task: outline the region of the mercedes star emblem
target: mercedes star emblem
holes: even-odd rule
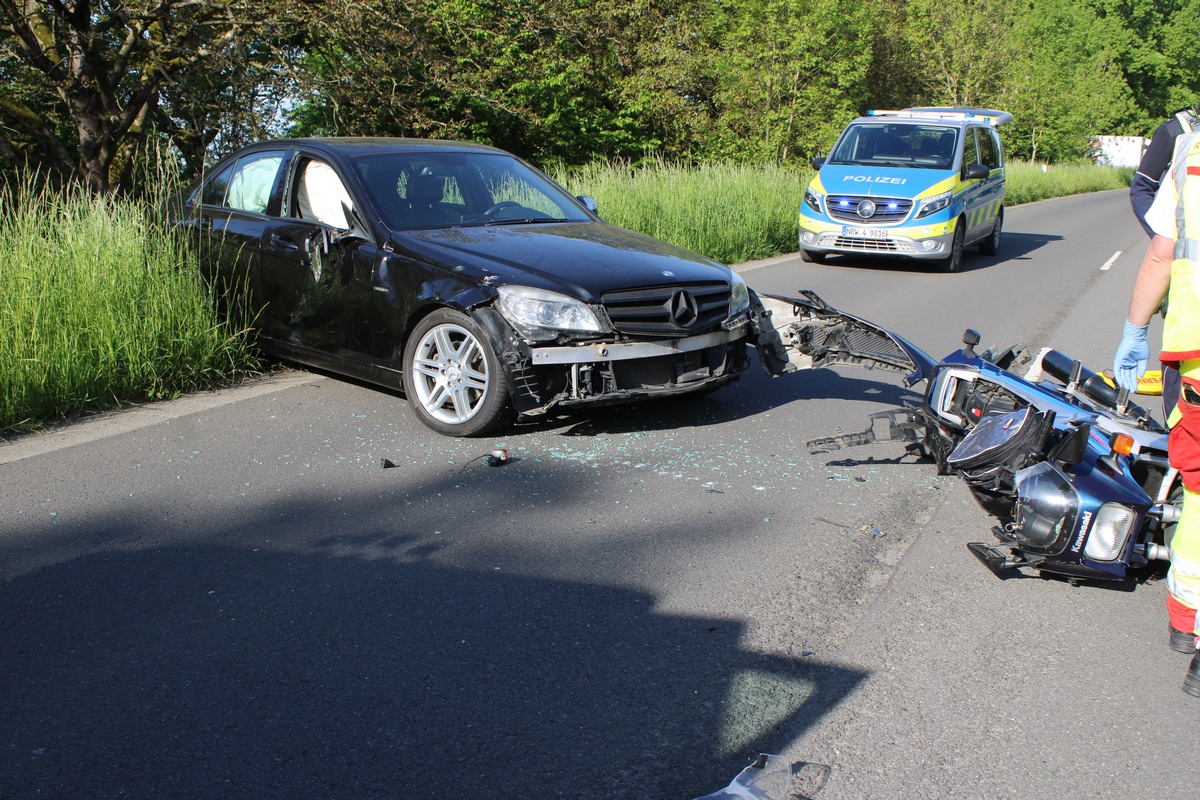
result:
[[[666,304],[666,309],[673,323],[680,327],[686,327],[692,324],[699,318],[699,307],[695,298],[689,293],[682,290],[675,291]]]

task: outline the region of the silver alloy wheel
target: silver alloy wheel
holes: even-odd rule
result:
[[[416,400],[433,419],[451,425],[464,423],[475,417],[488,399],[489,387],[489,366],[484,345],[467,329],[459,325],[447,322],[436,325],[425,333],[417,343],[412,362],[412,387]]]

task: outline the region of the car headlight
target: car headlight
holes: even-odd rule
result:
[[[729,316],[733,317],[747,310],[750,304],[748,286],[738,273],[731,271],[731,290]]]
[[[952,191],[947,191],[923,200],[915,216],[916,220],[926,217],[944,209],[949,206],[952,198]]]
[[[1084,550],[1085,556],[1098,561],[1114,561],[1123,549],[1136,518],[1135,512],[1127,506],[1114,503],[1105,503],[1096,514]]]
[[[498,288],[499,299],[498,308],[505,319],[525,337],[534,340],[546,340],[556,338],[559,333],[602,333],[605,329],[593,309],[583,302],[559,293],[527,286],[507,285]]]
[[[811,188],[806,188],[804,195],[804,203],[810,207],[814,211],[819,214],[824,214],[822,201],[823,196],[818,193]]]

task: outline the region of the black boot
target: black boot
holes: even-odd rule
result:
[[[1200,652],[1197,652],[1192,659],[1185,677],[1183,685],[1183,689],[1186,693],[1200,698]]]
[[[1185,653],[1193,653],[1195,650],[1195,633],[1180,631],[1173,628],[1173,626],[1169,626],[1170,631],[1169,648],[1175,651]]]

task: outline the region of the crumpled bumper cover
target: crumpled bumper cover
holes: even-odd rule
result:
[[[499,349],[501,361],[505,366],[514,405],[519,413],[533,415],[544,413],[555,407],[599,406],[631,402],[640,399],[683,395],[715,388],[734,381],[749,365],[745,347],[751,333],[749,322],[742,322],[733,327],[676,339],[647,339],[623,342],[597,342],[574,345],[533,345],[511,336],[507,337],[507,346]]]

